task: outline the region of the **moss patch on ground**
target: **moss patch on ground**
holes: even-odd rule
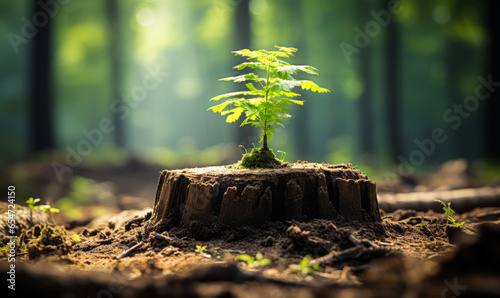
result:
[[[19,238],[20,250],[28,253],[29,259],[34,259],[41,255],[56,252],[61,254],[65,254],[69,252],[74,244],[78,242],[74,237],[69,237],[64,227],[55,227],[48,225],[35,225],[34,227],[28,230],[23,230]]]
[[[272,149],[266,149],[262,148],[253,148],[250,153],[245,153],[240,161],[230,166],[232,168],[246,169],[267,168],[278,168],[282,167],[282,162],[276,158],[275,154],[274,154]]]

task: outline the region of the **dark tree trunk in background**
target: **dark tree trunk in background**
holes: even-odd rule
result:
[[[398,162],[398,156],[403,153],[401,145],[401,127],[400,115],[401,111],[400,100],[400,39],[399,24],[393,19],[390,24],[386,27],[386,32],[385,47],[384,51],[385,55],[385,80],[386,100],[387,138],[387,143],[389,155],[395,162]],[[386,1],[383,3],[387,6]]]
[[[495,90],[485,102],[486,106],[485,137],[486,135],[486,157],[492,160],[500,161],[500,118],[498,114],[500,113],[500,87],[494,87]],[[486,9],[488,13],[487,26],[490,42],[489,46],[488,77],[491,73],[493,82],[500,82],[500,19],[497,14],[500,10],[500,2],[497,0],[488,0]]]
[[[375,129],[373,121],[373,117],[374,111],[372,94],[373,94],[371,79],[370,50],[370,46],[363,48],[359,54],[359,65],[360,75],[364,88],[359,101],[360,123],[360,150],[362,155],[372,154],[374,149],[374,141]],[[366,7],[364,3],[359,3],[356,10],[364,15],[359,16],[360,24],[365,24],[369,21],[368,17],[372,18]],[[366,159],[364,162],[368,162]]]
[[[297,153],[298,159],[307,160],[310,158],[310,145],[311,141],[309,127],[309,104],[306,103],[302,106],[298,106],[292,120],[294,127],[294,145]],[[305,36],[304,33],[306,25],[303,21],[303,10],[301,4],[303,0],[288,0],[288,5],[292,17],[295,21],[291,22],[292,30],[299,38],[295,45],[298,49],[298,56],[303,57],[307,57],[307,51],[304,40]],[[296,61],[294,64],[307,64]],[[298,98],[301,100],[307,100],[307,98]],[[307,96],[307,93],[302,96]]]
[[[364,89],[359,101],[360,107],[360,147],[362,155],[369,154],[373,154],[374,148],[374,142],[375,128],[373,120],[374,107],[373,106],[372,93],[373,93],[370,75],[370,48],[366,47],[359,53],[360,71],[360,75],[363,83]]]
[[[33,67],[31,81],[30,110],[30,147],[32,152],[40,152],[55,148],[53,121],[52,65],[52,20],[49,16],[46,26],[38,26],[38,32],[32,40],[33,45],[32,50],[32,63]],[[33,15],[38,12],[45,14],[38,4],[38,0],[32,1],[33,9]]]
[[[251,45],[251,29],[249,5],[249,0],[243,0],[239,1],[236,1],[235,13],[234,17],[235,23],[235,33],[236,49],[243,49],[245,48],[250,49]],[[254,131],[252,127],[248,125],[243,127],[239,127],[244,118],[243,118],[238,121],[237,136],[237,140],[238,144],[248,147],[253,143],[257,141],[254,138]]]
[[[110,73],[111,79],[110,77],[112,96],[111,100],[113,101],[120,98],[122,90],[122,79],[121,56],[121,40],[119,16],[119,5],[117,0],[107,0],[107,11],[109,26]],[[113,134],[113,138],[115,146],[123,148],[126,142],[125,137],[124,121],[120,117],[120,113],[113,113],[112,117],[115,128]]]

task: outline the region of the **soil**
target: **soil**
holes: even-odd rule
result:
[[[466,222],[463,228],[446,227],[443,215],[432,211],[423,213],[405,210],[384,214],[382,222],[366,222],[346,221],[340,217],[335,220],[315,219],[303,222],[295,221],[271,222],[258,227],[246,226],[222,229],[203,235],[183,228],[175,227],[161,234],[153,232],[147,237],[143,234],[145,224],[151,215],[151,209],[136,211],[125,211],[114,216],[94,220],[86,226],[64,231],[64,235],[55,234],[38,243],[38,253],[18,254],[16,258],[16,294],[31,295],[42,297],[135,297],[142,295],[176,297],[432,297],[446,293],[444,297],[459,296],[454,291],[459,291],[465,297],[478,297],[482,295],[500,295],[500,259],[497,254],[500,249],[500,211],[494,208],[481,208],[456,217]],[[236,260],[236,256],[243,253],[254,257],[258,252],[272,261],[268,266],[254,266]],[[293,268],[307,255],[312,256],[309,265],[317,264],[322,270],[308,275]],[[23,239],[39,237],[42,226],[38,225],[23,232]],[[79,233],[81,241],[77,243],[68,235]],[[2,273],[9,270],[5,260],[1,262]],[[205,250],[196,252],[196,245],[206,246]],[[136,249],[126,253],[132,246]]]
[[[409,210],[381,211],[381,221],[367,221],[339,215],[332,218],[306,218],[273,220],[257,225],[229,226],[225,225],[185,226],[179,225],[151,232],[146,227],[153,214],[153,202],[145,200],[140,204],[133,201],[141,194],[123,191],[133,197],[121,197],[122,206],[142,206],[145,201],[150,207],[140,210],[121,210],[115,206],[89,205],[84,210],[100,209],[108,213],[91,220],[72,221],[56,213],[57,228],[53,226],[45,213],[36,212],[31,223],[28,209],[16,206],[18,217],[15,263],[9,262],[9,245],[0,250],[0,272],[9,273],[11,264],[15,264],[15,292],[10,292],[7,274],[2,279],[2,292],[18,297],[278,297],[500,297],[500,208],[478,208],[454,215],[456,220],[465,222],[462,228],[447,225],[442,212]],[[237,255],[246,254],[255,257],[259,253],[272,262],[263,266],[250,265],[237,259]],[[123,184],[131,189],[144,189],[153,194],[154,185],[133,187],[135,169]],[[0,202],[1,221],[6,218],[7,204]],[[3,228],[0,234],[1,243],[10,243]],[[308,266],[296,266],[309,255]],[[124,171],[108,175],[100,171],[100,175],[109,176],[118,175]],[[204,250],[197,250],[197,246],[207,246]],[[312,270],[317,265],[322,271]]]

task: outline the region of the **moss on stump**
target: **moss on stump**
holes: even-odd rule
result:
[[[253,148],[250,153],[245,153],[240,161],[235,164],[231,166],[231,168],[242,169],[259,169],[257,168],[268,169],[279,168],[282,166],[282,162],[276,158],[275,154],[274,154],[272,149],[266,148],[260,147],[262,148]]]

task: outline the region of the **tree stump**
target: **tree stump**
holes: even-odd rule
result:
[[[163,229],[175,226],[186,227],[194,222],[210,224],[217,223],[225,226],[260,225],[269,221],[292,220],[305,220],[314,218],[333,219],[341,215],[348,219],[360,221],[381,221],[376,194],[376,184],[358,170],[349,165],[334,165],[300,162],[277,169],[263,169],[253,170],[231,169],[224,166],[162,171],[159,179],[153,213],[148,226],[154,229]]]

